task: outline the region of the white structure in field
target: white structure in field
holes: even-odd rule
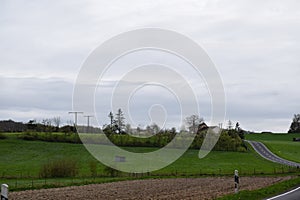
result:
[[[238,170],[235,170],[234,174],[235,188],[235,193],[238,193],[239,191],[239,179]]]
[[[6,184],[2,184],[1,187],[1,200],[8,200],[8,185]]]

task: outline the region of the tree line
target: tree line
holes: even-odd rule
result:
[[[103,125],[102,129],[93,127],[76,126],[80,133],[101,133],[106,135],[110,140],[110,141],[118,146],[147,147],[163,147],[173,140],[178,132],[188,136],[194,135],[194,140],[190,148],[196,149],[200,148],[207,133],[209,126],[205,123],[203,118],[197,115],[192,115],[185,118],[185,125],[179,131],[175,127],[163,129],[154,123],[143,127],[138,127],[134,128],[125,121],[124,112],[119,108],[116,113],[109,112],[107,116],[109,119],[109,124]],[[54,132],[72,133],[76,133],[76,129],[74,125],[67,125],[61,126],[61,121],[60,117],[56,117],[49,119],[44,119],[39,122],[32,120],[24,124],[20,122],[15,122],[11,120],[3,121],[0,122],[0,130],[4,132],[26,132],[18,136],[20,139],[29,140],[38,140],[54,142],[82,143],[81,139],[78,134],[59,134]],[[235,128],[230,120],[228,123],[227,129],[223,129],[219,140],[213,150],[230,151],[245,151],[246,147],[242,140],[244,137],[244,131],[239,127],[239,123],[236,123]],[[93,142],[93,138],[91,134],[85,138],[91,142]],[[131,137],[135,135],[147,137]],[[178,145],[180,145],[180,138],[178,141]]]
[[[73,125],[69,125],[59,126],[61,125],[61,121],[60,117],[55,117],[53,118],[46,118],[41,120],[41,122],[37,122],[36,120],[30,120],[26,123],[20,122],[16,122],[12,120],[4,120],[0,121],[0,132],[24,132],[28,131],[39,132],[75,132],[76,130]]]

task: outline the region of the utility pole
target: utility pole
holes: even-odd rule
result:
[[[87,118],[87,133],[89,131],[90,123],[90,118],[94,116],[91,115],[85,115],[87,116],[83,116]]]
[[[78,114],[83,114],[83,112],[76,111],[72,111],[68,113],[70,114],[74,114],[75,119],[75,123],[74,123],[76,127],[77,125],[77,120]]]

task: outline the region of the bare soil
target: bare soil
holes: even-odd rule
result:
[[[18,199],[47,200],[51,200],[64,199],[68,200],[79,199],[91,200],[98,199],[173,199],[204,199],[202,200],[213,199],[234,192],[234,182],[233,178],[225,177],[215,178],[217,177],[209,177],[207,178],[189,178],[167,179],[157,179],[141,180],[125,181],[101,184],[94,184],[90,185],[48,189],[35,190],[31,190],[9,193],[9,199],[12,200]],[[278,182],[290,179],[292,177],[242,177],[240,180],[240,190],[253,190],[268,186]]]

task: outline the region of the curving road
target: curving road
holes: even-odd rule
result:
[[[298,163],[283,159],[271,152],[263,143],[255,141],[252,141],[244,140],[249,143],[259,155],[268,160],[274,162],[294,167],[300,167],[300,163]],[[280,195],[267,199],[268,200],[299,200],[300,198],[300,187],[296,189],[295,189]]]
[[[260,142],[254,141],[244,140],[247,142],[253,147],[256,152],[264,158],[270,161],[294,167],[300,167],[300,163],[297,163],[292,161],[286,160],[282,158],[279,157],[270,151],[264,144]]]
[[[295,189],[280,195],[267,199],[268,200],[299,200],[300,198],[300,187],[299,187]]]

